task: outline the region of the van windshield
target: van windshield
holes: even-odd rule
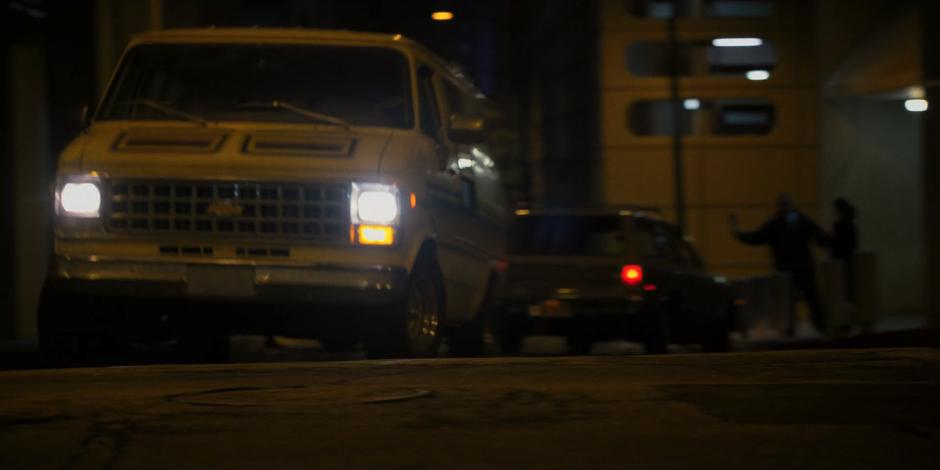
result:
[[[393,49],[383,48],[290,45],[277,44],[149,44],[135,47],[125,58],[97,119],[302,122],[405,128],[413,127],[409,70],[404,55]]]
[[[531,216],[519,217],[513,222],[510,232],[510,250],[513,254],[530,255],[595,255],[606,256],[623,255],[625,251],[624,229],[619,217],[597,216],[587,216],[554,215],[550,216]]]

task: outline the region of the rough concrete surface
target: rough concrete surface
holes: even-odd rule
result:
[[[939,468],[940,459],[940,351],[932,349],[891,349],[883,350],[768,352],[705,355],[557,357],[149,366],[0,372],[0,469],[293,468],[377,468],[381,469],[482,468],[598,469],[609,468]]]

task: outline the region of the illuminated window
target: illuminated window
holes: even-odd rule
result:
[[[732,18],[765,17],[771,16],[774,10],[775,0],[645,0],[625,0],[626,8],[628,12],[635,16],[645,18],[667,19],[674,16],[681,17],[719,17]]]
[[[703,136],[713,135],[720,136],[763,135],[770,133],[775,123],[775,108],[769,101],[762,99],[735,99],[705,100],[696,98],[683,100],[679,107],[679,125],[682,135]],[[667,100],[637,101],[628,110],[628,121],[631,132],[640,136],[665,136],[672,135],[674,131],[675,115],[672,102]],[[698,106],[687,106],[692,99]]]
[[[677,70],[679,76],[705,76],[709,75],[746,77],[749,71],[760,70],[772,73],[777,61],[775,47],[765,40],[757,47],[715,47],[710,40],[692,43],[686,42],[677,45]],[[669,76],[672,60],[668,43],[664,42],[638,42],[627,46],[625,53],[626,68],[632,75],[640,77]]]

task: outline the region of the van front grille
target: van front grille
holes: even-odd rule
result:
[[[273,237],[298,238],[324,242],[348,242],[349,218],[349,185],[342,183],[306,183],[302,184],[241,182],[180,182],[129,180],[112,180],[108,188],[107,203],[105,207],[107,229],[112,232],[125,233],[183,233],[222,236],[262,238]]]

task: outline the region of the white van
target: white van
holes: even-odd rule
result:
[[[470,354],[482,347],[482,311],[487,302],[497,260],[503,259],[506,210],[498,173],[486,143],[482,117],[488,105],[471,83],[421,46],[398,35],[291,29],[204,29],[151,32],[132,39],[88,127],[60,155],[55,192],[55,243],[53,260],[39,310],[40,345],[45,355],[56,364],[80,361],[92,350],[119,341],[171,337],[217,360],[225,356],[228,334],[256,333],[318,338],[329,349],[349,348],[361,339],[370,357],[434,355],[445,333],[453,351]]]

